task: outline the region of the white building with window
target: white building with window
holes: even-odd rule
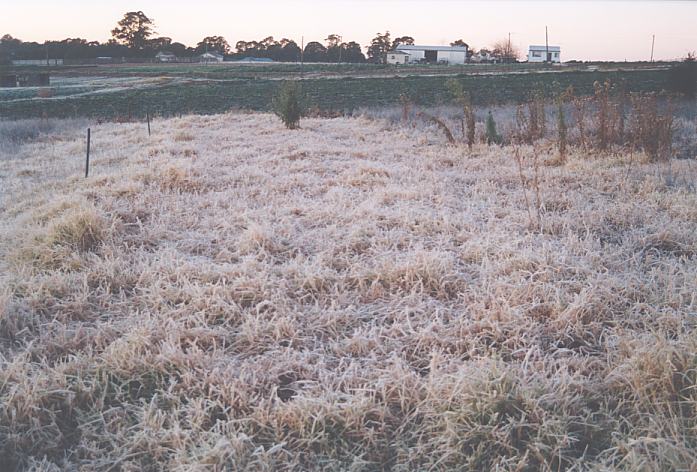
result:
[[[531,45],[529,48],[528,58],[528,62],[535,63],[541,63],[545,62],[554,63],[561,63],[561,55],[560,57],[561,50],[559,46],[535,46]]]
[[[386,60],[387,64],[408,64],[410,55],[405,52],[397,50],[389,51],[386,56]]]

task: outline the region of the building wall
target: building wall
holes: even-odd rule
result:
[[[207,62],[211,63],[222,62],[224,61],[224,57],[212,55],[212,54],[206,55],[208,54],[204,54],[200,56],[199,57],[201,62]]]
[[[465,64],[466,60],[466,55],[467,55],[465,51],[438,51],[438,61],[446,61],[450,64]]]
[[[425,52],[422,50],[409,50],[409,62],[412,62],[417,63],[423,59],[425,58]]]
[[[545,62],[546,58],[546,51],[534,51],[530,50],[528,54],[528,62],[539,63]],[[552,55],[552,63],[560,63],[561,59],[560,52],[549,51]],[[534,55],[539,52],[539,55]]]
[[[437,51],[437,61],[445,61],[451,64],[464,64],[466,61],[466,51]],[[407,63],[417,63],[425,59],[425,50],[408,50],[409,55]],[[390,60],[390,56],[388,53],[388,61]]]
[[[398,54],[392,54],[388,53],[386,59],[388,64],[407,64],[409,61],[409,57],[408,55]]]

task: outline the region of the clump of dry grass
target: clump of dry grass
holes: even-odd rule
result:
[[[192,134],[185,131],[180,131],[174,135],[174,141],[177,142],[190,142],[194,140],[195,138]]]
[[[431,129],[395,127],[382,120],[307,118],[299,131],[281,132],[276,117],[259,113],[160,120],[154,141],[143,141],[141,124],[100,124],[92,177],[86,182],[73,162],[83,138],[25,144],[21,160],[0,161],[0,187],[13,194],[0,203],[0,470],[527,470],[689,470],[697,460],[695,311],[697,195],[685,184],[668,185],[656,175],[656,164],[619,156],[603,154],[591,161],[580,147],[569,145],[564,162],[544,166],[559,150],[540,140],[534,146],[496,147],[474,144],[468,160]],[[173,143],[182,129],[197,130],[186,147],[196,151],[197,159],[183,159]],[[695,168],[689,161],[667,160],[673,170],[693,179]],[[588,111],[588,146],[596,138]]]
[[[21,264],[28,262],[38,268],[66,268],[78,263],[81,255],[96,251],[107,235],[107,223],[94,207],[83,206],[62,211],[59,217],[51,220],[49,224],[37,232],[34,238],[24,241],[15,251],[14,258],[16,263]]]
[[[199,190],[201,187],[197,179],[196,173],[190,169],[186,167],[175,165],[170,165],[162,170],[159,176],[159,182],[162,189],[167,191],[192,192]]]
[[[86,252],[94,250],[104,238],[104,224],[102,219],[93,208],[85,208],[72,211],[65,215],[58,221],[51,225],[46,238],[46,242],[49,246],[56,247],[68,247],[79,252]]]

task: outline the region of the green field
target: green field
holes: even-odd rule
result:
[[[371,65],[253,65],[243,66],[186,64],[170,66],[148,64],[122,66],[57,69],[52,71],[52,88],[0,89],[0,118],[9,119],[37,117],[97,117],[107,119],[144,116],[148,112],[154,115],[168,116],[187,113],[210,114],[236,109],[269,110],[276,90],[284,79],[301,79],[308,106],[329,112],[348,113],[360,108],[397,105],[401,95],[407,95],[415,104],[427,106],[440,105],[451,101],[444,83],[454,76],[469,91],[475,104],[484,105],[521,102],[538,90],[549,95],[573,85],[577,94],[592,93],[594,82],[608,80],[623,85],[630,92],[660,91],[666,88],[668,76],[667,67],[634,67],[623,69],[614,66],[587,71],[585,67],[547,68],[528,65],[448,67],[444,66],[402,67]]]

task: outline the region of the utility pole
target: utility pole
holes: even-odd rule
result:
[[[546,32],[546,50],[545,63],[549,62],[550,57],[549,52],[548,30],[548,29],[547,25],[545,28]]]
[[[45,41],[45,49],[46,61],[46,65],[48,66],[50,65],[49,54],[48,45],[48,41]]]
[[[339,36],[339,58],[338,62],[341,63],[341,57],[343,46],[343,36]]]
[[[511,45],[511,34],[509,31],[508,36],[508,48],[507,53],[506,55],[508,56],[507,58],[509,61],[511,57],[510,56],[512,56]]]
[[[655,38],[655,34],[653,34],[652,39],[651,57],[650,62],[653,62],[654,60],[654,54]]]
[[[304,75],[304,36],[301,36],[301,68],[300,73],[302,79]]]

